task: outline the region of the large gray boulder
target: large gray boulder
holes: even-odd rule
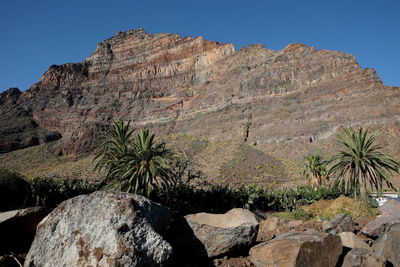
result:
[[[186,235],[180,245],[190,247],[200,245],[205,251],[208,257],[213,257],[237,250],[250,247],[255,242],[258,229],[258,223],[253,213],[245,209],[237,208],[231,210],[224,214],[199,213],[185,216],[184,218],[193,235],[192,237]],[[201,248],[192,248],[195,250],[199,250]]]
[[[379,208],[381,214],[374,220],[370,222],[361,229],[361,232],[367,235],[372,237],[376,237],[380,236],[383,232],[391,226],[397,223],[400,223],[400,202],[395,200],[390,200],[380,207]]]
[[[342,267],[385,267],[385,261],[384,261],[377,256],[370,250],[369,250],[362,248],[354,248],[345,256]]]
[[[396,267],[400,267],[400,223],[391,226],[383,232],[379,238],[374,242],[372,247],[377,255],[385,259],[390,262]]]
[[[281,267],[298,267],[302,266],[313,267],[318,267],[322,266],[327,267],[334,267],[338,261],[340,255],[342,251],[342,246],[340,236],[333,234],[329,234],[317,232],[307,232],[302,232],[286,233],[278,236],[273,240],[262,243],[251,248],[250,253],[250,259],[255,266],[260,267],[268,266]]]
[[[161,236],[169,224],[170,210],[141,196],[119,192],[96,192],[90,195],[82,195],[63,202],[38,225],[36,235],[25,262],[25,266],[34,266],[38,267],[45,266],[51,267],[56,266],[159,266],[166,262],[172,253],[172,247]]]

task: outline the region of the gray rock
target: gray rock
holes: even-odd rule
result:
[[[27,253],[34,239],[37,225],[43,218],[49,214],[50,210],[46,208],[40,207],[34,207],[4,212],[0,212],[0,255],[4,254],[17,253]]]
[[[376,237],[380,236],[383,232],[391,226],[397,223],[400,223],[400,218],[399,218],[392,216],[388,216],[380,215],[374,220],[370,222],[361,229],[361,232],[371,237]]]
[[[185,216],[185,220],[193,232],[194,236],[203,245],[208,257],[213,257],[240,249],[250,247],[255,241],[258,230],[258,223],[253,213],[245,209],[236,208],[231,210],[224,214],[199,213]]]
[[[372,247],[377,255],[383,258],[392,263],[395,267],[400,265],[400,223],[389,226],[389,228],[384,231],[374,243]]]
[[[309,232],[298,232],[282,234],[270,241],[262,243],[251,248],[250,253],[250,259],[255,266],[260,267],[268,266],[283,267],[297,266],[318,267],[322,266],[327,267],[334,267],[336,264],[342,251],[342,246],[340,237],[338,235],[322,233]]]
[[[344,261],[342,267],[382,267],[386,266],[384,261],[375,255],[372,251],[362,248],[354,248],[345,256]]]
[[[361,229],[361,232],[369,236],[375,237],[379,236],[387,229],[391,226],[397,223],[400,223],[400,202],[394,200],[390,200],[380,207],[379,208],[381,214],[374,220],[370,222]]]
[[[400,218],[400,202],[392,199],[392,200],[387,201],[384,205],[380,206],[379,208],[381,215],[390,216],[392,216]]]
[[[322,224],[322,229],[326,232],[330,232],[338,234],[338,233],[345,232],[353,232],[355,228],[355,225],[351,217],[345,214],[340,214],[336,216],[336,217],[329,221],[324,221]]]
[[[172,248],[169,243],[165,241],[161,235],[169,224],[170,210],[141,196],[119,192],[96,192],[90,195],[82,195],[63,202],[38,225],[36,236],[30,249],[25,262],[25,266],[141,266],[160,266],[171,256]]]

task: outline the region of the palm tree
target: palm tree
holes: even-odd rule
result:
[[[169,185],[172,179],[170,170],[165,161],[172,158],[172,151],[166,148],[165,143],[156,143],[154,140],[154,134],[151,135],[148,130],[141,130],[133,140],[132,133],[129,129],[129,123],[119,122],[114,122],[111,129],[106,136],[95,159],[97,162],[94,168],[99,170],[104,169],[107,171],[105,182],[111,185],[112,189],[149,196],[152,191]]]
[[[149,131],[142,129],[133,140],[131,150],[121,161],[118,171],[121,174],[120,179],[120,189],[125,191],[149,196],[154,189],[160,189],[167,186],[171,181],[170,170],[166,163],[167,160],[172,158],[172,151],[166,148],[165,143],[156,143],[154,140],[154,134],[150,135]]]
[[[373,190],[382,191],[384,182],[390,188],[395,189],[389,180],[389,176],[394,172],[399,173],[400,163],[390,155],[380,151],[382,148],[374,144],[376,135],[373,133],[369,135],[368,131],[361,128],[358,132],[351,128],[344,130],[344,134],[338,136],[337,140],[343,148],[337,155],[333,156],[330,162],[333,164],[329,171],[335,178],[335,184],[337,184],[347,192],[352,192],[355,196],[360,195],[365,198],[368,189]]]
[[[113,122],[111,129],[103,137],[103,141],[98,147],[98,152],[95,157],[95,161],[97,161],[95,165],[95,169],[99,171],[105,169],[107,173],[106,176],[106,181],[112,180],[115,173],[115,170],[120,163],[120,161],[128,154],[132,142],[131,137],[134,131],[129,130],[130,122],[126,123],[122,122]]]
[[[310,183],[313,188],[316,188],[322,185],[323,179],[327,179],[326,163],[318,153],[314,153],[316,154],[311,154],[305,157],[304,160],[304,165],[303,176],[307,179],[308,179]]]

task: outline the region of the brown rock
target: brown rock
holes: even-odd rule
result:
[[[339,235],[341,239],[342,243],[342,246],[349,248],[362,248],[368,250],[372,250],[372,248],[362,239],[358,237],[352,232],[341,232]]]
[[[38,224],[50,211],[49,209],[41,207],[33,207],[24,209],[9,211],[0,213],[0,255],[12,253],[27,253],[35,236],[36,228]]]
[[[379,207],[380,213],[381,215],[386,216],[400,217],[400,201],[394,200],[393,199],[388,201],[385,204]]]
[[[224,214],[219,214],[199,213],[185,216],[185,220],[192,230],[194,235],[201,243],[206,251],[208,257],[213,257],[230,252],[250,247],[255,242],[258,229],[258,223],[253,213],[247,210],[237,208],[231,210]],[[191,242],[188,238],[186,245],[191,246]]]
[[[258,267],[265,266],[280,266],[284,267],[297,266],[316,266],[335,266],[342,251],[342,247],[340,237],[337,235],[328,234],[313,232],[315,233],[305,232],[294,232],[280,235],[271,241],[265,242],[251,248],[250,253],[250,258],[253,264]]]
[[[338,234],[338,233],[345,232],[353,232],[355,229],[355,225],[351,217],[345,214],[338,214],[336,217],[329,221],[324,221],[322,224],[322,229],[326,232],[330,232]]]
[[[288,232],[301,231],[308,229],[314,228],[311,222],[304,223],[302,220],[291,220],[286,218],[271,216],[265,220],[261,221],[259,225],[259,229],[257,237],[257,242],[261,242],[266,241],[272,239],[278,235]]]
[[[375,217],[377,216],[365,216],[357,218],[354,219],[355,225],[355,230],[359,232],[360,232],[362,228],[370,222],[377,218]]]
[[[354,248],[345,256],[344,261],[342,267],[382,267],[386,266],[384,261],[380,259],[374,253],[369,250],[362,248]]]
[[[371,221],[362,228],[361,232],[369,236],[376,237],[381,235],[386,229],[395,224],[400,222],[400,202],[395,200],[390,200],[380,207],[379,208],[381,214],[376,219]]]
[[[400,223],[392,225],[381,234],[378,239],[374,242],[372,247],[377,255],[385,259],[391,263],[395,266],[400,266]]]
[[[392,144],[386,152],[398,155],[396,148],[400,145],[398,126],[395,119],[400,113],[398,108],[400,93],[399,88],[383,85],[373,69],[362,69],[353,56],[337,51],[320,50],[301,44],[292,44],[279,52],[256,45],[236,52],[233,45],[204,40],[203,38],[181,37],[177,34],[150,34],[141,29],[119,33],[99,44],[95,51],[83,62],[53,66],[28,90],[16,96],[6,95],[0,106],[0,151],[4,152],[44,142],[48,134],[54,138],[62,138],[63,153],[78,154],[89,151],[95,144],[102,131],[114,120],[131,120],[134,127],[145,127],[162,136],[178,134],[198,137],[216,142],[223,141],[257,144],[257,148],[274,154],[278,159],[300,160],[311,148],[324,146],[330,151],[338,129],[346,126],[363,124],[382,133],[382,142]],[[28,134],[22,137],[17,134],[26,129],[30,129]]]
[[[361,232],[368,236],[373,237],[377,237],[381,235],[384,231],[392,225],[397,224],[395,223],[400,223],[400,219],[396,217],[392,216],[384,216],[380,215],[374,220],[369,223],[361,229]]]

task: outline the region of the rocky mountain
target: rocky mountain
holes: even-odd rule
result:
[[[250,144],[281,159],[301,157],[309,151],[321,148],[332,149],[332,142],[340,128],[350,126],[361,126],[377,130],[380,134],[379,140],[388,152],[399,155],[400,113],[400,88],[387,86],[383,84],[373,69],[362,69],[353,56],[337,51],[319,50],[300,43],[291,44],[278,52],[259,45],[253,45],[236,51],[234,45],[205,40],[201,37],[182,37],[177,34],[150,34],[141,29],[119,33],[97,45],[96,50],[83,62],[51,66],[43,76],[25,92],[12,88],[0,94],[0,151],[5,152],[53,140],[60,139],[63,154],[79,154],[90,150],[101,132],[114,120],[130,120],[135,127],[146,127],[163,136],[178,134],[198,137],[213,142],[229,141]]]

